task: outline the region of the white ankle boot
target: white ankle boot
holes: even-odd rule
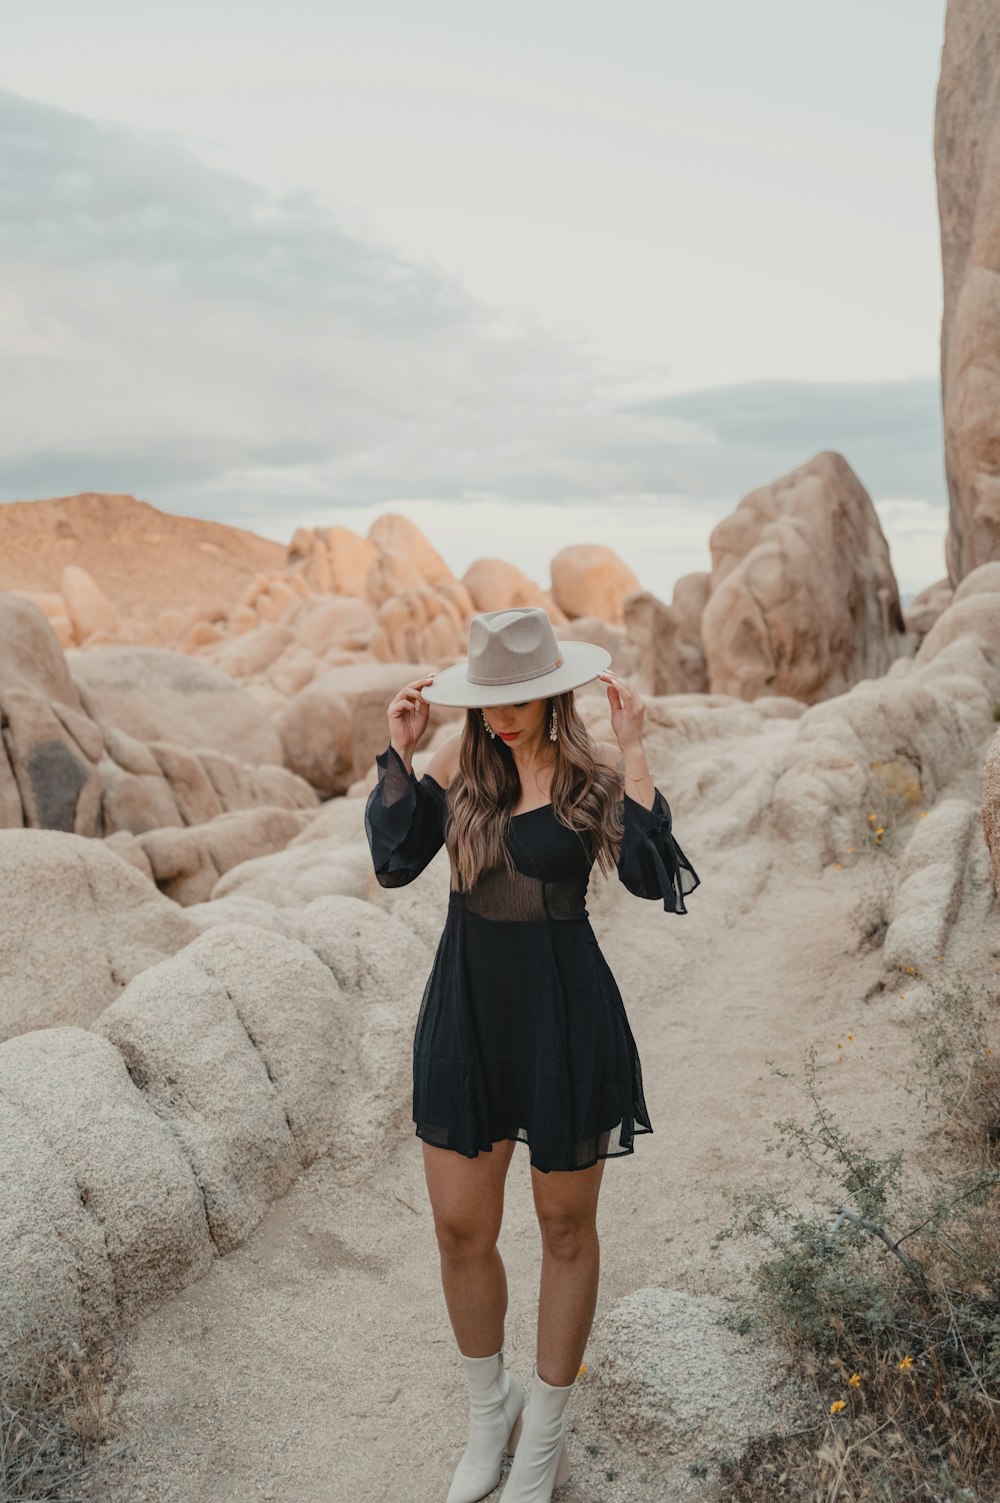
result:
[[[533,1373],[529,1402],[524,1412],[519,1444],[500,1503],[549,1503],[553,1489],[567,1480],[570,1471],[566,1439],[566,1406],[576,1382],[563,1387],[551,1386],[539,1377],[536,1368]]]
[[[519,1437],[524,1399],[523,1389],[518,1379],[504,1368],[502,1348],[497,1354],[483,1358],[471,1358],[460,1354],[468,1378],[470,1394],[469,1405],[470,1434],[468,1444],[455,1472],[447,1498],[447,1503],[477,1503],[494,1489],[499,1481],[503,1454],[513,1452]]]

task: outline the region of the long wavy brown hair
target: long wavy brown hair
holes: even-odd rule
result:
[[[461,741],[458,770],[449,782],[448,797],[450,815],[445,840],[453,862],[453,887],[470,889],[483,872],[503,865],[513,872],[515,868],[506,842],[511,816],[522,790],[512,753],[500,738],[490,738],[480,709],[469,709]],[[623,832],[621,800],[622,782],[619,773],[596,760],[591,738],[576,708],[573,690],[549,698],[546,717],[556,708],[558,727],[551,791],[552,810],[561,824],[578,832],[602,872],[608,874],[617,861]]]

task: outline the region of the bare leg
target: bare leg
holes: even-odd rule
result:
[[[596,1219],[598,1199],[605,1161],[601,1160],[588,1170],[543,1173],[532,1169],[532,1190],[542,1238],[542,1265],[539,1300],[536,1361],[538,1374],[548,1385],[567,1386],[577,1377],[594,1316],[598,1291],[600,1256]]]
[[[450,1320],[461,1354],[471,1357],[491,1356],[502,1348],[508,1295],[505,1269],[496,1244],[501,1229],[506,1173],[516,1144],[503,1139],[489,1152],[470,1159],[452,1150],[422,1143],[426,1183],[432,1207],[440,1256],[442,1284]]]

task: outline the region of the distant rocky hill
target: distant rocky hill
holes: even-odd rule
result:
[[[234,607],[256,575],[281,569],[286,559],[286,547],[236,527],[166,513],[127,494],[83,493],[71,496],[0,504],[0,590],[58,592],[62,568],[71,564],[84,567],[122,616],[151,624],[163,610],[203,607],[207,601]]]

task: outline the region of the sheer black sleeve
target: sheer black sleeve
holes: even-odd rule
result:
[[[648,809],[624,793],[624,833],[618,867],[620,880],[632,894],[649,899],[662,899],[665,911],[683,914],[687,912],[683,899],[700,884],[700,878],[672,835],[672,817],[668,803],[661,791],[656,788],[653,807]]]
[[[414,880],[440,850],[444,840],[445,792],[428,774],[418,781],[412,771],[408,772],[400,757],[391,746],[377,756],[378,782],[366,801],[365,824],[376,876],[381,886],[388,888],[402,886]]]

